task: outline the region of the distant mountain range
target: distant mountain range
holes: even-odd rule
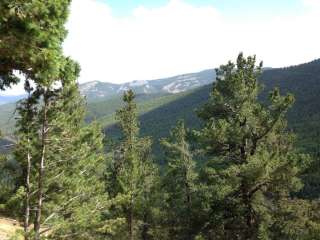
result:
[[[121,84],[107,83],[109,82],[94,81],[82,84],[80,84],[80,90],[82,94],[86,96],[89,101],[103,99],[111,98],[117,96],[121,94],[128,89],[132,89],[137,95],[142,94],[174,94],[184,92],[211,83],[215,78],[215,71],[212,69],[208,70],[202,71],[201,72],[185,74],[172,77],[168,78],[153,80],[134,81]]]
[[[126,90],[131,89],[138,95],[143,94],[150,95],[157,95],[174,94],[183,92],[203,86],[208,84],[214,81],[215,77],[215,70],[211,69],[195,73],[191,73],[179,75],[172,77],[153,80],[136,80],[122,84],[118,84],[100,81],[93,81],[84,83],[79,85],[80,90],[81,94],[85,96],[89,102],[93,101],[97,101],[109,99],[114,97],[119,96]],[[21,99],[25,97],[25,95],[0,95],[0,105],[2,105],[10,103],[14,103]]]
[[[102,117],[110,118],[109,114],[114,113],[116,109],[121,106],[121,96],[124,91],[131,89],[136,93],[138,102],[142,104],[146,103],[147,107],[142,111],[145,112],[151,109],[161,103],[166,103],[178,97],[182,94],[208,84],[212,83],[215,79],[215,70],[210,69],[195,73],[191,73],[179,75],[173,77],[151,80],[134,81],[121,84],[117,84],[100,81],[94,81],[81,84],[79,86],[81,94],[85,96],[88,102],[88,114],[87,119],[88,121]],[[18,96],[0,96],[0,128],[4,134],[10,135],[13,131],[14,121],[14,115],[15,102],[25,97],[23,94]],[[156,98],[162,98],[160,100]]]
[[[9,103],[15,102],[23,98],[24,98],[25,95],[7,95],[9,96],[4,95],[0,95],[0,105],[6,104]]]

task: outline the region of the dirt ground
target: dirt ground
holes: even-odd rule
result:
[[[0,240],[6,240],[10,239],[10,238],[16,231],[17,230],[22,229],[22,228],[17,221],[9,219],[4,218],[0,218]]]

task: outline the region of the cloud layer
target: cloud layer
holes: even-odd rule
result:
[[[160,8],[148,9],[142,6],[135,9],[130,16],[121,18],[112,16],[112,10],[105,4],[96,0],[73,0],[70,19],[68,23],[69,35],[65,43],[65,52],[80,62],[82,67],[81,82],[95,80],[115,82],[123,82],[136,79],[150,79],[168,76],[181,73],[216,67],[230,59],[234,59],[238,52],[243,51],[247,54],[256,54],[259,58],[264,60],[266,66],[278,67],[301,63],[320,57],[320,33],[317,28],[320,21],[319,0],[303,0],[305,4],[304,14],[289,16],[273,16],[267,19],[233,18],[227,17],[213,7],[195,7],[186,3],[182,0],[171,0],[167,5]]]

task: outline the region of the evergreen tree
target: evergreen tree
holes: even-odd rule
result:
[[[0,86],[1,91],[6,87],[18,82],[20,79],[13,72],[18,71],[28,78],[41,82],[48,78],[52,79],[54,75],[57,71],[61,63],[62,53],[62,44],[67,32],[64,25],[68,15],[70,0],[57,0],[53,1],[33,0],[2,0],[0,3]],[[44,79],[45,71],[47,73]]]
[[[300,159],[296,155],[292,146],[292,136],[286,129],[285,114],[293,102],[293,95],[281,96],[277,89],[270,93],[270,105],[260,103],[257,98],[261,88],[257,80],[263,65],[255,66],[256,58],[252,57],[245,58],[240,54],[235,65],[231,62],[220,67],[217,71],[217,80],[212,91],[209,102],[199,111],[199,116],[204,122],[204,127],[197,134],[202,145],[202,149],[209,159],[201,177],[205,184],[208,198],[207,219],[203,227],[203,231],[208,239],[268,239],[268,229],[272,224],[275,207],[282,198],[290,198],[290,193],[299,189],[302,185],[297,177],[299,170],[298,163]]]
[[[108,199],[104,192],[103,180],[104,170],[104,159],[102,139],[103,139],[99,126],[94,123],[86,126],[83,120],[85,111],[83,98],[79,94],[76,84],[69,86],[65,86],[55,105],[56,116],[48,123],[51,128],[49,142],[49,147],[47,153],[47,163],[51,168],[46,174],[46,191],[45,195],[50,197],[44,209],[47,212],[45,221],[52,226],[51,231],[50,238],[57,239],[92,239],[97,239],[100,234],[98,229],[104,225],[100,220],[100,212],[106,208],[108,204]]]
[[[92,237],[90,230],[98,232],[99,221],[97,212],[106,205],[105,196],[101,198],[99,192],[102,186],[98,180],[101,175],[99,167],[102,160],[101,151],[102,147],[100,130],[95,126],[83,127],[83,100],[79,100],[75,82],[80,70],[78,64],[63,56],[62,43],[66,35],[65,25],[71,0],[44,1],[40,0],[15,1],[5,0],[0,2],[0,74],[1,78],[0,87],[2,89],[21,80],[13,74],[17,70],[27,79],[27,83],[32,82],[36,90],[29,89],[29,97],[19,104],[18,110],[20,117],[17,123],[18,133],[18,142],[15,155],[23,167],[24,173],[21,182],[22,187],[18,189],[14,199],[23,198],[26,239],[30,236],[35,239],[39,239],[47,229],[55,239],[69,237],[78,239]],[[32,232],[29,226],[32,220],[34,227]]]
[[[34,175],[34,168],[32,168],[32,157],[37,150],[35,147],[35,143],[37,136],[37,111],[38,99],[32,95],[33,88],[30,86],[30,82],[27,80],[25,83],[25,89],[29,96],[24,100],[20,101],[17,105],[17,111],[19,116],[16,123],[17,128],[16,132],[16,136],[19,140],[15,147],[15,156],[18,161],[22,167],[23,171],[22,180],[21,178],[18,184],[22,186],[21,190],[24,192],[25,196],[24,200],[20,198],[20,201],[24,201],[24,221],[24,225],[25,239],[28,240],[29,238],[30,215],[31,207],[31,199],[33,190],[32,183],[35,179],[31,179]],[[18,209],[21,211],[23,209]]]
[[[320,206],[318,200],[310,200],[294,198],[295,199],[283,199],[278,203],[274,213],[275,215],[275,220],[272,225],[272,230],[270,234],[270,239],[308,240],[315,239],[319,239],[320,229],[320,216],[319,212]]]
[[[187,139],[187,129],[186,129],[183,121],[179,121],[176,127],[172,130],[169,138],[162,139],[161,143],[164,149],[167,161],[164,179],[162,184],[164,189],[166,216],[165,215],[166,226],[169,230],[169,239],[194,239],[195,232],[196,228],[193,224],[198,213],[195,207],[198,200],[197,197],[197,174],[195,168],[195,164]]]
[[[27,99],[20,104],[18,110],[21,117],[17,122],[18,133],[18,143],[16,149],[16,156],[25,171],[23,182],[25,203],[24,207],[25,217],[24,215],[26,237],[35,235],[35,237],[50,231],[50,238],[59,239],[96,239],[101,233],[98,229],[106,225],[100,221],[100,212],[108,207],[108,199],[104,192],[103,180],[104,172],[104,163],[102,137],[99,127],[94,124],[85,126],[83,120],[85,112],[83,99],[80,95],[76,84],[70,84],[50,92],[51,96],[47,100],[46,118],[42,117],[46,107],[45,103],[38,103],[40,94],[39,88]],[[34,230],[30,231],[31,219],[34,223]],[[46,135],[43,136],[44,122],[46,126]],[[38,96],[38,101],[34,101],[35,97]],[[29,209],[35,209],[32,213]],[[41,200],[39,207],[40,192]]]
[[[113,197],[116,204],[113,205],[113,218],[125,220],[126,230],[118,231],[119,235],[114,235],[115,239],[149,239],[149,233],[151,214],[151,209],[152,193],[155,183],[156,169],[150,157],[151,150],[151,142],[149,138],[143,138],[139,137],[139,130],[136,105],[134,101],[135,97],[133,91],[129,90],[123,94],[123,100],[125,104],[123,108],[117,111],[116,115],[122,134],[122,138],[114,153],[113,158],[108,167],[109,171],[107,178],[107,189],[111,197]]]

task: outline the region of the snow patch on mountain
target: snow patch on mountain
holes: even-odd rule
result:
[[[80,85],[80,90],[81,92],[92,91],[96,86],[99,82],[100,81],[93,81],[91,82],[85,83]]]
[[[179,93],[196,87],[201,86],[201,84],[197,76],[194,76],[194,74],[190,74],[188,75],[183,75],[179,76],[176,78],[177,80],[163,87],[163,90],[170,93]]]
[[[125,85],[121,85],[119,89],[117,91],[118,93],[126,91],[130,89],[129,87]]]
[[[134,81],[129,83],[128,85],[131,87],[135,87],[142,86],[148,84],[148,81],[144,80],[136,80]]]

